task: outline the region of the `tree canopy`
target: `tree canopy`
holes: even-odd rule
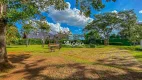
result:
[[[107,13],[106,13],[95,15],[95,19],[92,21],[94,22],[92,22],[84,28],[86,29],[84,30],[89,30],[87,31],[93,30],[98,31],[99,34],[103,36],[102,37],[105,39],[108,39],[112,31],[112,30],[117,28],[120,21],[119,17],[118,19],[118,14],[109,12]]]
[[[6,38],[7,42],[6,40],[7,44],[9,44],[10,46],[11,42],[12,41],[18,39],[18,38],[20,34],[18,33],[18,29],[14,26],[7,26]]]
[[[0,3],[0,4],[4,4],[6,5],[5,8],[6,12],[5,10],[4,13],[5,15],[2,14],[0,15],[8,19],[8,22],[16,22],[16,21],[29,19],[35,17],[35,14],[40,14],[41,11],[47,11],[48,6],[53,5],[55,6],[55,9],[61,10],[65,9],[68,5],[66,4],[65,0],[1,0]],[[77,7],[80,7],[81,11],[85,13],[86,15],[90,15],[91,13],[91,8],[96,9],[94,10],[99,10],[103,8],[104,8],[104,4],[103,4],[102,0],[76,0],[76,3]],[[106,0],[107,2],[112,1],[117,1],[115,0]]]
[[[76,3],[77,7],[80,7],[82,13],[83,11],[86,16],[90,16],[91,12],[92,14],[91,9],[100,10],[106,6],[103,4],[103,0],[76,0]],[[105,0],[106,2],[110,2],[111,1],[115,2],[117,0]]]
[[[122,18],[121,24],[120,27],[121,25],[120,30],[120,35],[124,38],[126,38],[130,40],[131,41],[133,41],[134,38],[135,40],[134,35],[135,37],[134,33],[137,26],[137,19],[136,15],[133,10],[130,10],[126,11],[120,12],[120,16],[119,14],[120,18]]]
[[[142,27],[141,25],[137,23],[137,19],[136,15],[133,10],[128,10],[126,11],[122,11],[115,13],[110,12],[101,14],[95,15],[95,19],[85,27],[85,30],[89,31],[93,31],[93,30],[98,32],[102,38],[103,37],[105,39],[109,39],[110,35],[111,35],[113,30],[115,30],[119,31],[119,35],[122,37],[120,38],[127,39],[132,42],[135,42],[141,38],[140,35],[141,35],[141,31],[139,31],[138,29],[142,30],[141,29]]]

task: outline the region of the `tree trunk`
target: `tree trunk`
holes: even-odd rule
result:
[[[107,32],[105,36],[104,43],[104,45],[108,46],[109,44],[109,32]]]
[[[6,15],[7,7],[7,5],[5,4],[0,4],[0,71],[2,71],[6,69],[14,67],[13,65],[12,67],[12,65],[8,60],[6,46],[6,28],[7,22],[5,18],[2,16]]]
[[[104,39],[104,45],[107,46],[109,45],[109,39]]]
[[[27,37],[26,39],[26,47],[28,47],[29,42]]]
[[[140,42],[141,50],[142,48],[142,38]]]
[[[42,46],[44,49],[45,42],[44,38],[43,40],[42,38]]]
[[[4,19],[0,19],[0,63],[4,63],[8,62],[7,54],[6,47],[6,24]]]

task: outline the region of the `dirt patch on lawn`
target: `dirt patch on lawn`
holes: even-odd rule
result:
[[[126,51],[116,50],[106,51],[106,53],[99,49],[98,54],[97,54],[95,49],[81,49],[81,47],[79,51],[75,50],[77,51],[70,50],[74,53],[68,54],[69,51],[63,53],[63,55],[60,51],[60,55],[52,56],[41,56],[34,56],[30,53],[22,53],[18,54],[14,53],[15,54],[9,54],[9,59],[15,66],[15,68],[5,73],[1,73],[0,76],[0,80],[141,80],[142,78],[142,68],[141,63],[140,63],[130,54]],[[75,62],[76,61],[71,59],[77,59],[77,58],[84,59],[82,60],[88,59],[90,62],[90,64]],[[70,57],[73,57],[70,59],[66,59]],[[47,53],[50,54],[55,54],[53,53]],[[67,58],[64,58],[66,57],[67,55]],[[80,52],[83,51],[85,52]]]

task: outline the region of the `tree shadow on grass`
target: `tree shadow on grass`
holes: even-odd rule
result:
[[[19,65],[19,63],[23,64],[23,61],[26,59],[30,58],[32,56],[28,54],[22,54],[18,55],[10,54],[12,55],[8,55],[8,58],[9,62],[4,64],[3,67],[1,64],[0,68],[0,72],[6,72],[10,70],[10,69],[14,69],[16,66],[15,67],[14,63],[18,63]]]
[[[49,77],[41,74],[42,71],[47,70],[45,69],[49,66],[45,65],[40,65],[41,63],[44,64],[44,61],[47,59],[41,59],[37,60],[33,61],[35,62],[27,63],[23,63],[25,64],[24,69],[19,70],[12,73],[13,74],[25,73],[25,76],[22,78],[29,80],[49,80],[53,79]],[[39,78],[41,79],[38,79]]]
[[[47,65],[36,67],[35,66],[37,65],[38,61],[36,61],[31,65],[32,64],[27,64],[25,65],[25,69],[23,70],[17,71],[12,74],[20,73],[25,72],[26,72],[26,77],[25,75],[24,79],[31,80],[138,80],[142,79],[142,75],[141,77],[142,73],[140,72],[138,72],[132,71],[126,68],[117,67],[117,65],[112,67],[120,69],[121,69],[127,72],[126,74],[112,75],[113,74],[118,73],[114,71],[108,69],[108,70],[95,69],[89,68],[86,66],[81,64],[75,63],[71,64],[67,64],[53,65]],[[66,67],[77,69],[75,70],[78,70],[67,77],[63,78],[57,77],[59,78],[52,77],[48,75],[44,74],[41,74],[42,71],[47,70],[45,69],[49,67],[63,68]],[[93,76],[97,78],[88,77],[86,76],[86,72],[88,72],[92,74],[94,74],[97,76]],[[113,66],[108,64],[107,65],[105,64],[94,64],[94,67],[98,65],[107,66],[111,67]],[[45,59],[41,60],[39,61],[41,62],[45,61],[43,60]],[[54,73],[53,74],[54,76]]]
[[[133,58],[128,56],[124,58],[117,57],[113,58],[112,59],[111,57],[100,60],[96,61],[99,63],[94,63],[94,65],[98,65],[96,64],[100,65],[113,68],[120,69],[126,72],[126,74],[118,75],[116,76],[112,75],[104,77],[102,78],[106,78],[102,80],[141,80],[142,78],[142,65],[140,64],[136,61],[134,60],[133,62]],[[139,70],[137,70],[132,69],[133,67],[137,69]],[[110,59],[111,58],[111,61]]]
[[[100,65],[104,66],[113,68],[120,69],[126,72],[125,74],[121,73],[123,74],[115,75],[111,75],[108,69],[108,71],[96,71],[100,73],[106,73],[104,75],[106,76],[101,76],[100,79],[96,79],[99,80],[141,80],[142,78],[142,72],[141,71],[137,71],[129,69],[130,68],[120,66],[115,64],[111,65],[113,64],[104,64],[102,63],[100,64],[101,63],[97,64],[98,65]],[[92,70],[92,72],[96,72],[94,71]],[[96,62],[95,64],[96,66]],[[109,76],[109,74],[110,74],[110,75]]]
[[[24,73],[25,75],[23,77],[24,79],[29,80],[141,80],[142,78],[142,72],[140,71],[134,71],[128,68],[128,67],[132,67],[138,64],[134,61],[128,61],[129,59],[131,60],[131,57],[120,58],[118,57],[113,57],[110,61],[110,58],[107,58],[96,61],[99,63],[95,63],[92,65],[90,65],[94,67],[92,68],[88,68],[88,65],[84,64],[76,63],[58,64],[56,64],[46,65],[45,61],[47,60],[45,59],[36,59],[30,63],[24,62],[25,60],[31,57],[31,55],[27,54],[22,54],[18,55],[9,55],[9,58],[11,62],[16,63],[23,64],[25,65],[24,68],[13,72],[12,74],[15,75],[20,73]],[[57,70],[61,68],[64,68],[67,67],[71,69],[76,69],[76,71],[71,73],[71,74],[64,78],[58,77],[52,77],[46,74],[41,74],[42,72],[47,70],[47,68],[56,68]],[[103,69],[105,67],[109,67],[118,69],[122,70],[126,72],[125,74],[120,74],[114,75],[112,74],[120,73],[114,70],[108,69],[107,70]],[[89,77],[88,77],[86,72],[90,73],[91,74],[95,76]],[[99,68],[101,69],[98,69],[95,67],[99,65],[99,66],[104,66]],[[139,68],[142,68],[140,64]],[[119,62],[120,62],[120,64],[116,63]],[[54,73],[51,75],[55,75]]]
[[[13,63],[18,63],[25,64],[22,62],[26,59],[30,58],[32,56],[29,54],[20,54],[16,55],[13,54],[8,56],[9,58],[8,59]]]

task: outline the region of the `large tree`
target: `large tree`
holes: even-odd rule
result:
[[[139,42],[142,38],[142,24],[138,24],[134,25],[134,27],[133,34],[131,40],[134,42]]]
[[[4,64],[8,63],[7,55],[6,46],[6,36],[5,38],[6,32],[6,25],[9,24],[15,24],[15,22],[27,21],[25,20],[30,19],[31,19],[35,17],[35,14],[39,14],[42,9],[43,11],[45,7],[46,8],[51,5],[54,5],[56,9],[63,9],[68,6],[67,5],[64,0],[47,0],[49,1],[41,0],[0,0],[0,66],[2,66]]]
[[[42,34],[42,39],[41,37],[42,41],[42,47],[44,47],[45,41],[47,37],[46,35],[46,33],[47,35],[50,30],[50,25],[44,20],[39,20],[41,21],[37,21],[36,20],[37,26],[39,30]]]
[[[106,13],[95,15],[95,19],[92,21],[94,22],[92,22],[85,27],[85,30],[89,31],[93,31],[98,32],[101,37],[102,35],[102,37],[104,40],[104,44],[107,45],[109,44],[109,39],[110,35],[115,28],[116,30],[120,22],[120,20],[118,16],[118,13],[115,13],[109,12],[107,13]]]
[[[31,34],[29,33],[35,29],[35,28],[32,24],[31,22],[25,23],[24,21],[22,28],[22,33],[23,37],[26,41],[26,47],[28,47],[29,42],[28,35]]]
[[[39,14],[40,12],[44,10],[46,11],[48,7],[48,6],[53,5],[54,5],[56,9],[63,10],[66,6],[67,8],[67,3],[66,5],[65,0],[0,0],[0,66],[6,63],[8,63],[6,48],[6,36],[5,38],[6,30],[6,25],[9,24],[15,24],[15,22],[20,22],[24,20],[31,19],[35,17],[35,14]],[[103,0],[76,0],[78,5],[79,7],[80,5],[81,10],[87,14],[90,14],[91,10],[91,8],[98,9],[102,8],[104,7],[101,1]],[[105,0],[108,1],[116,1],[114,0]],[[89,2],[89,6],[88,4]]]
[[[120,32],[121,37],[127,39],[132,42],[135,41],[134,39],[137,39],[133,37],[136,37],[135,33],[137,27],[138,28],[137,22],[137,18],[136,15],[133,10],[127,10],[129,11],[124,11],[119,13],[119,17],[121,18],[121,23],[120,27],[121,25]]]

